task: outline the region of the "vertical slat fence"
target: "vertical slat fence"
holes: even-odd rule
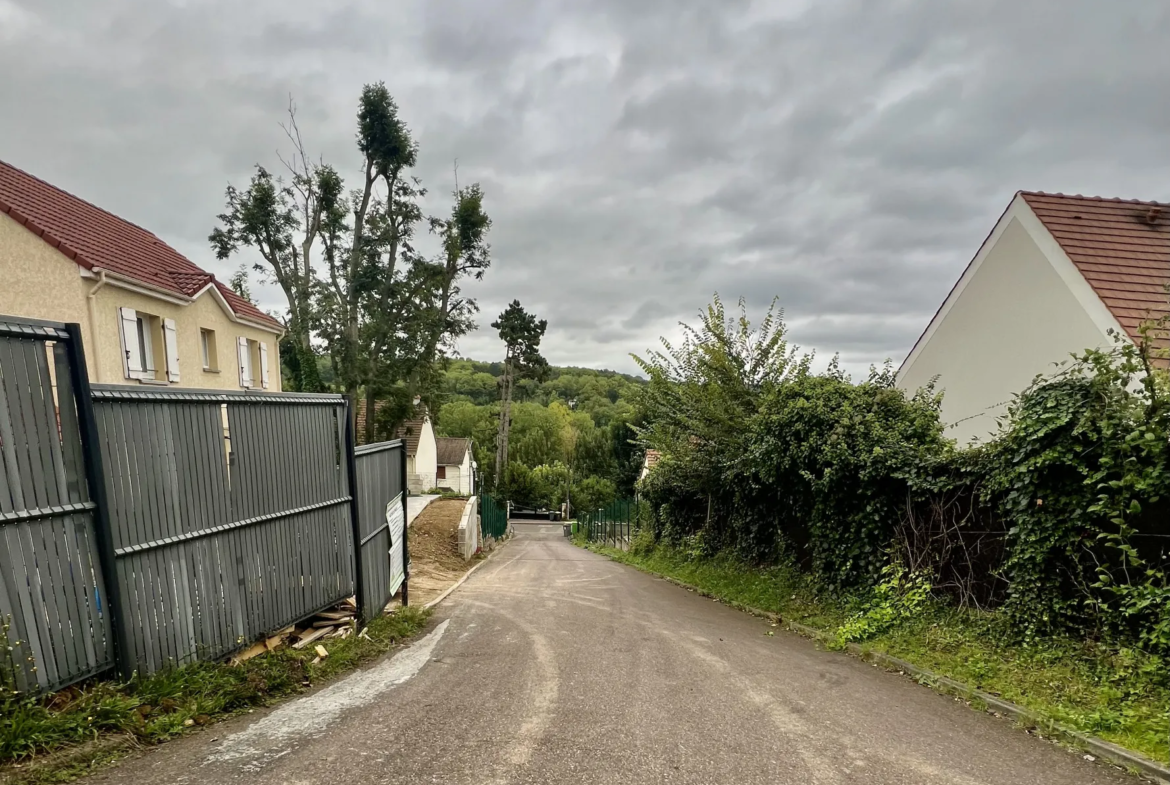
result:
[[[349,416],[345,399],[335,395],[267,394],[89,384],[79,326],[0,316],[0,690],[51,691],[117,666],[124,676],[227,655],[268,633],[308,617],[358,591],[361,617],[372,619],[398,590],[406,603],[408,560],[405,502],[405,448],[401,442],[371,445],[356,456],[347,431]]]
[[[355,482],[360,568],[358,572],[361,582],[358,589],[359,605],[363,618],[367,620],[381,612],[403,585],[406,577],[405,572],[406,497],[405,490],[405,444],[400,440],[357,447],[355,451]]]
[[[6,636],[0,658],[0,689],[8,682],[19,691],[57,689],[111,667],[114,653],[95,532],[95,503],[90,494],[70,358],[79,335],[62,324],[0,318],[0,627]]]
[[[200,659],[214,659],[331,605],[353,593],[353,538],[350,515],[350,478],[342,434],[347,415],[343,397],[327,395],[224,393],[193,390],[150,390],[121,386],[94,386],[93,395],[109,508],[110,530],[127,645],[122,668],[146,673]]]

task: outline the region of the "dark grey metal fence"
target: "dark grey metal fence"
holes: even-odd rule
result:
[[[401,586],[405,592],[406,517],[406,471],[404,442],[399,440],[357,447],[354,452],[355,459],[357,534],[359,544],[358,577],[358,603],[365,619],[378,615]]]
[[[355,456],[346,399],[335,395],[262,394],[89,385],[79,326],[0,316],[0,626],[7,638],[0,653],[0,681],[22,691],[55,689],[118,665],[124,676],[222,656],[356,593],[362,618],[373,618],[400,588],[406,602],[405,459],[401,442],[371,445]]]
[[[341,396],[233,393],[144,389],[103,385],[92,390],[105,478],[121,620],[127,632],[122,667],[144,673],[199,659],[216,658],[353,594],[349,468],[345,448],[346,404]]]
[[[114,650],[95,533],[96,502],[91,496],[76,394],[81,349],[79,329],[67,325],[0,318],[0,627],[6,628],[10,657],[0,651],[0,667],[12,669],[11,676],[18,691],[61,687],[112,666]]]

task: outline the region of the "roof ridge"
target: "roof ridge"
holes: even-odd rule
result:
[[[1114,204],[1132,204],[1148,206],[1170,207],[1170,202],[1161,202],[1153,200],[1126,199],[1118,197],[1108,197],[1078,194],[1068,194],[1061,192],[1053,192],[1021,190],[1019,194],[1025,196],[1034,196],[1098,202]]]

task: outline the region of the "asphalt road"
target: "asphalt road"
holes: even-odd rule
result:
[[[1137,780],[1014,729],[1011,725],[843,654],[820,651],[810,641],[771,628],[769,624],[574,547],[562,538],[559,525],[517,525],[518,535],[441,606],[430,634],[394,657],[268,713],[251,715],[163,746],[89,781],[138,785],[247,782],[253,785],[312,783],[669,783],[931,785],[1055,785],[1133,783]]]

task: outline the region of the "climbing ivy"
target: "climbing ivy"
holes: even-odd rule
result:
[[[1089,351],[1050,376],[1039,378],[1011,404],[996,438],[982,447],[961,449],[946,437],[939,415],[941,396],[929,388],[908,395],[895,387],[892,367],[875,368],[859,383],[852,382],[833,359],[822,373],[812,371],[813,359],[788,345],[782,314],[772,309],[758,329],[751,328],[741,301],[739,315],[729,317],[718,297],[680,344],[638,360],[650,380],[638,393],[645,424],[637,433],[640,443],[664,455],[640,487],[654,511],[653,535],[711,555],[725,551],[764,566],[795,558],[829,591],[865,592],[912,567],[919,585],[940,587],[964,581],[985,584],[965,594],[1001,603],[1023,638],[1070,630],[1133,642],[1149,650],[1170,653],[1170,589],[1155,538],[1143,536],[1170,522],[1170,398],[1152,340]],[[979,562],[920,557],[916,549],[968,547],[969,535],[981,535],[1001,533]],[[907,533],[927,511],[944,522],[913,542]]]

